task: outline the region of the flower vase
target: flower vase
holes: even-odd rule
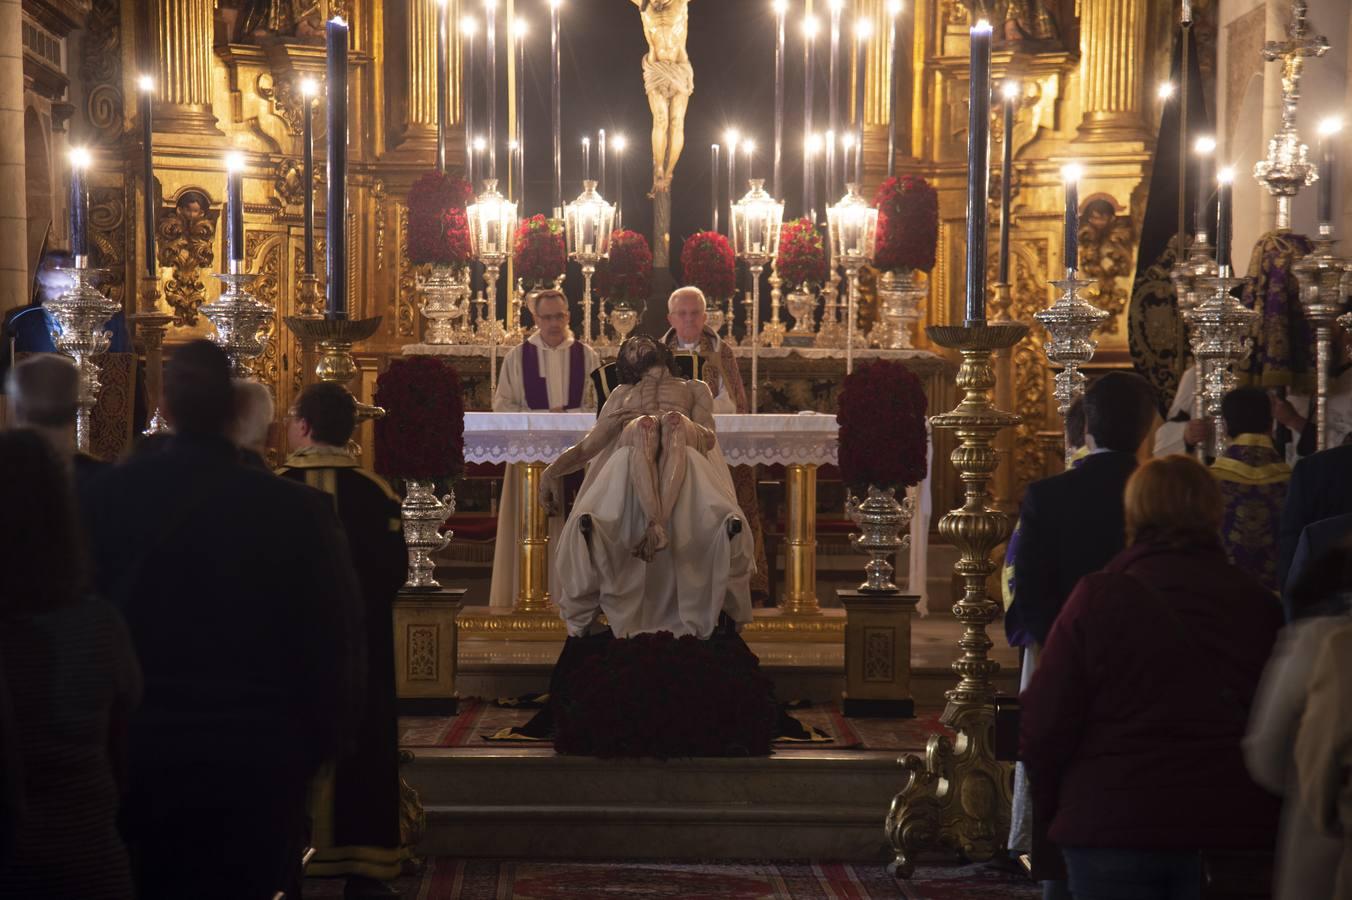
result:
[[[718,299],[713,299],[708,304],[706,313],[707,317],[706,323],[707,327],[717,335],[721,333],[725,320],[725,315],[722,308],[721,303]]]
[[[870,484],[867,497],[861,502],[852,494],[847,496],[846,513],[862,533],[851,535],[851,541],[855,548],[872,557],[865,567],[866,579],[857,589],[863,593],[898,593],[898,587],[890,580],[895,567],[887,560],[900,550],[909,548],[911,535],[899,533],[909,525],[913,512],[914,499],[908,496],[899,503],[895,496],[895,488],[880,489]]]
[[[921,317],[920,304],[927,294],[927,290],[917,282],[914,269],[884,271],[878,281],[878,292],[880,312],[879,322],[869,334],[870,344],[883,349],[913,349],[912,330]]]
[[[456,322],[466,311],[466,302],[470,293],[466,268],[455,269],[449,266],[435,265],[427,276],[421,278],[419,284],[423,297],[421,313],[428,322],[424,342],[433,345],[447,345],[457,343]]]
[[[407,483],[407,494],[401,505],[401,515],[409,561],[406,588],[440,589],[440,584],[433,578],[435,567],[430,554],[443,550],[451,541],[453,533],[449,531],[443,534],[440,529],[447,517],[455,511],[455,499],[453,491],[438,500],[432,481],[409,479]]]

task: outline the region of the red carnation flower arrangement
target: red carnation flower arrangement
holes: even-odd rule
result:
[[[926,398],[919,378],[900,362],[877,360],[858,368],[844,380],[837,404],[839,432],[838,462],[843,482],[856,493],[865,494],[870,484],[880,489],[909,487],[923,480],[927,472]]]
[[[517,277],[522,278],[528,286],[551,284],[566,272],[567,254],[562,226],[548,219],[543,214],[537,214],[520,223],[515,236],[513,255],[514,270]]]
[[[938,194],[922,177],[904,175],[886,179],[879,188],[874,201],[879,213],[874,264],[880,271],[909,270],[930,271],[935,265],[938,234]]]
[[[809,285],[809,290],[824,283],[827,277],[827,266],[825,246],[822,234],[808,218],[801,219],[782,225],[779,253],[776,263],[776,270],[791,292]]]
[[[407,244],[410,262],[416,265],[431,264],[458,268],[467,265],[471,259],[470,239],[466,207],[472,198],[472,188],[465,179],[448,173],[430,172],[415,181],[408,195],[408,221]]]
[[[597,284],[600,294],[614,303],[624,303],[635,304],[646,300],[651,292],[653,256],[646,238],[637,232],[622,229],[612,234],[608,260],[602,262],[597,271]]]
[[[377,379],[374,403],[385,409],[386,415],[375,422],[375,468],[378,473],[392,479],[445,481],[455,477],[462,471],[464,463],[464,408],[460,381],[456,368],[433,357],[413,356],[393,360],[387,370]]]
[[[699,288],[711,302],[721,300],[731,295],[736,287],[735,258],[728,239],[717,231],[698,232],[686,239],[682,247],[681,264],[685,282]]]

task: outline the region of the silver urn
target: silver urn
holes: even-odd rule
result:
[[[434,266],[426,278],[420,278],[418,284],[423,296],[420,312],[428,322],[424,343],[435,345],[447,345],[458,343],[457,320],[466,314],[470,289],[467,268],[454,269],[448,266]]]
[[[880,308],[879,322],[869,334],[870,344],[879,348],[896,350],[913,348],[912,331],[922,316],[920,307],[928,292],[917,280],[913,270],[886,271],[879,276],[877,288]]]
[[[786,299],[786,305],[790,316],[794,321],[789,335],[811,337],[814,333],[814,314],[817,301],[817,297],[806,287],[789,293]]]
[[[895,568],[888,560],[898,552],[910,548],[910,534],[900,534],[909,525],[913,512],[913,499],[908,496],[900,503],[895,496],[895,488],[880,489],[870,484],[867,497],[861,502],[852,494],[847,496],[846,513],[862,533],[850,535],[853,546],[871,557],[865,568],[866,580],[859,585],[858,591],[873,593],[898,593],[898,587],[890,580]]]
[[[433,481],[408,480],[406,497],[401,504],[401,515],[409,562],[406,588],[441,588],[433,576],[435,568],[431,555],[444,549],[451,541],[454,532],[447,531],[443,534],[440,529],[445,520],[455,511],[454,491],[439,499],[435,494]]]

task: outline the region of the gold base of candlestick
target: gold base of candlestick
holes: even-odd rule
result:
[[[151,415],[142,434],[147,435],[167,433],[170,429],[162,414],[163,356],[163,341],[168,328],[173,319],[172,315],[161,311],[159,304],[160,292],[158,277],[144,275],[140,280],[138,291],[139,306],[132,318],[135,329],[141,341],[145,362],[146,395]]]
[[[370,338],[377,331],[382,320],[380,316],[360,320],[291,316],[284,319],[287,325],[302,343],[315,347],[318,359],[313,372],[319,381],[347,386],[361,374],[352,353],[353,344]],[[385,410],[357,400],[357,420],[377,419],[385,416]]]
[[[961,351],[962,363],[955,382],[965,395],[954,411],[931,418],[933,427],[954,429],[960,441],[950,457],[965,486],[965,504],[942,518],[939,532],[959,547],[961,555],[954,569],[965,582],[963,597],[954,607],[954,615],[964,627],[953,669],[961,676],[957,686],[946,693],[947,704],[940,721],[958,734],[955,741],[940,733],[929,736],[924,757],[908,754],[901,762],[908,780],[893,801],[884,826],[897,856],[888,871],[905,879],[914,873],[916,855],[923,850],[943,847],[975,862],[989,859],[1003,846],[1008,832],[1011,802],[1009,766],[994,759],[994,678],[1000,666],[987,655],[993,645],[985,629],[997,617],[998,607],[986,594],[986,583],[997,567],[990,557],[993,549],[1010,535],[1011,516],[991,506],[989,483],[999,462],[994,443],[997,433],[1021,421],[1018,416],[998,410],[992,401],[997,378],[991,361],[995,352],[1011,347],[1024,337],[1029,327],[1020,322],[929,327],[928,333],[934,344]]]

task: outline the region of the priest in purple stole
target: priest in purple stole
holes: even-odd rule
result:
[[[541,412],[596,411],[597,403],[590,375],[601,363],[594,349],[574,339],[569,327],[569,309],[566,297],[560,291],[548,290],[536,295],[530,308],[538,328],[526,341],[510,350],[504,357],[493,402],[494,412]],[[497,608],[512,609],[518,592],[519,523],[516,511],[520,500],[520,477],[512,466],[507,466],[498,510],[498,525],[489,605]],[[552,542],[563,525],[562,517],[552,517],[548,525]]]
[[[1232,391],[1222,401],[1222,414],[1230,443],[1224,453],[1212,465],[1211,470],[1219,485],[1225,504],[1221,533],[1223,545],[1231,562],[1274,592],[1278,590],[1277,551],[1281,514],[1292,469],[1279,455],[1271,438],[1273,425],[1272,402],[1265,390],[1249,386]]]

